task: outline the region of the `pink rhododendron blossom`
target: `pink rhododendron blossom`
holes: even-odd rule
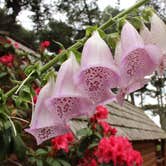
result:
[[[107,122],[103,121],[99,121],[98,124],[102,127],[103,131],[103,134],[106,136],[115,135],[117,132],[116,128],[112,128],[111,125],[110,126]]]
[[[12,67],[13,66],[14,56],[13,54],[7,54],[0,57],[0,63],[1,63],[9,67]]]
[[[113,93],[111,92],[110,88],[112,88],[116,87],[119,81],[119,74],[118,70],[114,64],[113,58],[110,49],[103,39],[102,39],[97,31],[93,33],[93,34],[86,42],[83,48],[83,50],[81,60],[81,69],[79,74],[77,78],[77,82],[80,86],[81,88],[89,97],[95,104],[106,103],[104,102],[109,101],[115,97]]]
[[[115,55],[115,59],[116,63],[120,70],[120,72],[121,80],[119,85],[120,89],[119,93],[117,97],[117,99],[122,105],[125,94],[131,93],[132,92],[143,87],[147,81],[143,78],[146,76],[152,74],[159,64],[160,62],[160,57],[158,56],[160,53],[160,49],[154,45],[145,45],[142,38],[136,30],[130,23],[126,22],[122,29],[121,35],[121,39],[120,43],[117,47],[117,50]]]
[[[131,166],[135,165],[138,166],[142,166],[142,158],[139,152],[133,150],[132,146],[126,138],[120,137],[111,136],[108,138],[102,138],[98,145],[98,146],[95,152],[95,156],[96,156],[99,163],[104,163],[108,164],[111,162],[115,163],[113,164],[116,165],[122,165],[126,164],[127,166]]]
[[[74,137],[72,133],[70,132],[63,135],[59,136],[58,136],[52,139],[51,141],[53,150],[57,151],[62,149],[63,150],[67,153],[68,153],[69,149],[69,145],[73,143],[74,139]]]
[[[34,95],[33,100],[34,104],[36,104],[37,100],[37,98],[41,89],[41,87],[40,89],[39,87],[35,89],[35,97]]]
[[[160,59],[160,63],[157,69],[158,73],[161,75],[163,74],[164,70],[166,67],[166,26],[164,22],[155,14],[153,14],[151,18],[151,28],[150,30],[144,25],[141,30],[141,35],[143,38],[145,43],[148,44],[154,44],[158,46],[161,50],[161,53],[157,55]]]
[[[50,45],[50,41],[46,41],[48,40],[41,42],[40,47],[43,48],[48,48]]]
[[[107,119],[108,115],[108,111],[107,108],[101,105],[100,105],[96,107],[96,113],[92,116],[90,120],[92,121],[90,122],[93,122],[104,119]]]

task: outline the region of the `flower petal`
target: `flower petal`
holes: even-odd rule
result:
[[[84,46],[82,55],[81,64],[81,69],[76,81],[79,85],[83,92],[87,94],[93,102],[98,104],[101,103],[105,102],[107,100],[114,98],[114,96],[112,92],[111,94],[110,88],[112,88],[116,87],[118,83],[120,78],[119,76],[119,72],[117,68],[114,63],[111,51],[105,42],[100,36],[98,32],[94,32],[94,34],[87,41]]]
[[[45,101],[53,94],[54,88],[54,84],[55,84],[53,79],[49,81],[41,90],[38,96],[37,103],[36,102],[34,113],[33,111],[32,116],[31,125],[30,123],[31,128],[37,128],[46,127],[52,125],[56,124],[55,123],[53,115],[51,114],[50,113],[45,105]]]
[[[122,64],[121,62],[120,68],[122,83],[120,84],[128,84],[129,82],[133,82],[135,80],[141,79],[145,77],[147,75],[151,74],[154,70],[156,66],[155,63],[150,56],[146,49],[140,48],[138,48],[129,53],[126,57],[122,59]]]
[[[55,87],[56,90],[55,90],[53,95],[58,97],[61,96],[76,96],[80,95],[80,94],[77,89],[74,82],[74,76],[79,69],[79,66],[75,57],[73,53],[72,52],[70,58],[63,63],[60,68],[57,77]]]
[[[91,115],[95,109],[95,107],[89,99],[84,97],[79,96],[77,97],[53,97],[49,99],[48,98],[47,104],[49,108],[49,111],[56,114],[56,116],[54,116],[55,121],[59,121],[60,120],[62,122],[68,123],[68,122],[70,119],[78,117],[84,115]]]
[[[75,84],[74,78],[75,74],[79,70],[79,66],[74,55],[72,54],[68,60],[62,64],[58,74],[56,83],[55,87],[55,91],[53,95],[46,101],[46,104],[49,109],[49,111],[56,114],[57,115],[53,117],[58,121],[63,121],[67,123],[70,119],[83,115],[87,115],[94,111],[94,106],[91,101],[87,98],[85,94],[80,91]]]
[[[126,22],[122,29],[121,36],[121,40],[122,54],[123,52],[122,57],[129,55],[128,54],[128,53],[138,48],[142,48],[144,47],[144,43],[141,37],[135,28],[128,22]]]
[[[152,38],[152,35],[148,28],[144,25],[143,25],[140,31],[140,34],[143,39],[145,44],[155,44]]]
[[[118,74],[117,76],[116,73],[110,71],[110,69],[105,67],[92,67],[82,71],[81,72],[79,76],[79,84],[83,90],[87,93],[90,99],[97,104],[102,103],[106,100],[108,100],[114,97],[110,90],[111,85],[113,87],[117,86],[117,83],[119,80]]]
[[[46,127],[33,129],[29,128],[30,129],[25,129],[25,131],[33,135],[35,138],[37,142],[37,146],[38,145],[45,141],[49,139],[57,136],[62,135],[69,132],[71,130],[66,126],[65,126],[57,124],[57,125]]]
[[[117,100],[118,104],[123,105],[124,101],[126,95],[131,93],[144,87],[146,83],[147,84],[149,81],[149,79],[142,79],[140,80],[136,80],[128,85],[128,86],[121,89],[120,90],[116,97],[116,102]]]
[[[110,50],[110,49],[103,39],[102,39],[97,31],[95,31],[91,37],[87,40],[83,48],[83,50],[81,60],[81,68],[86,68],[90,66],[103,66],[108,67],[114,64],[112,54]]]
[[[153,14],[151,18],[151,31],[153,39],[153,40],[157,46],[159,46],[162,50],[163,54],[166,54],[166,26],[164,22],[155,14]]]
[[[116,45],[115,52],[115,56],[114,57],[116,65],[119,65],[121,61],[122,52],[121,47],[121,41],[118,41]]]

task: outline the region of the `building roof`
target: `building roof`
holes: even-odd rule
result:
[[[128,102],[125,102],[123,106],[119,106],[118,104],[114,103],[107,105],[108,110],[109,108],[110,113],[108,118],[108,122],[114,127],[116,127],[118,132],[117,135],[128,137],[128,139],[134,141],[147,140],[166,139],[166,132],[156,125],[144,112],[144,111],[137,107],[133,105]],[[85,121],[75,120],[72,123],[72,128],[75,130],[86,127],[86,123]]]

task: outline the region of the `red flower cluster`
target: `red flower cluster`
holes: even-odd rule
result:
[[[90,120],[92,121],[90,122],[95,122],[103,119],[107,119],[108,115],[108,111],[107,108],[103,107],[105,106],[100,105],[96,107],[96,112]]]
[[[74,137],[72,133],[71,132],[60,136],[58,136],[56,137],[51,140],[53,150],[57,151],[60,150],[64,150],[67,154],[69,150],[69,146],[72,142],[73,144],[74,138]]]
[[[97,158],[99,163],[104,163],[108,164],[113,161],[114,165],[122,165],[126,164],[127,166],[131,166],[135,165],[138,166],[142,166],[142,162],[143,162],[142,158],[139,152],[135,151],[132,147],[127,138],[111,136],[108,138],[103,138],[101,139],[95,152],[94,153]]]
[[[39,87],[35,89],[35,97],[34,95],[33,100],[34,104],[36,104],[38,95],[39,95],[41,88],[39,88]]]
[[[15,56],[11,54],[7,54],[0,57],[0,63],[1,63],[9,67],[12,67],[13,65],[14,57]]]
[[[44,41],[40,43],[40,47],[46,49],[44,48],[48,48],[50,45],[50,41],[46,41],[48,40]]]
[[[99,121],[98,124],[102,127],[103,131],[103,133],[105,136],[116,135],[117,131],[116,128],[112,128],[107,122],[103,121]]]

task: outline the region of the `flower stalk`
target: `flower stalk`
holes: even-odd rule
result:
[[[58,62],[59,58],[65,55],[67,52],[72,50],[73,49],[77,49],[83,46],[83,45],[87,39],[87,37],[85,37],[81,39],[73,45],[67,49],[63,51],[50,61],[46,64],[40,69],[40,72],[43,73],[51,67]],[[114,21],[124,16],[129,13],[135,9],[139,8],[141,6],[150,0],[141,0],[136,3],[136,4],[124,11],[123,11],[113,18],[111,18],[97,29],[101,30],[105,30],[114,23]],[[17,85],[14,87],[5,94],[5,97],[6,99],[13,95],[17,90],[19,87],[19,85]],[[26,77],[26,82],[30,81],[30,80],[32,81],[31,77],[28,77],[28,80]],[[24,83],[24,80],[21,82]]]

